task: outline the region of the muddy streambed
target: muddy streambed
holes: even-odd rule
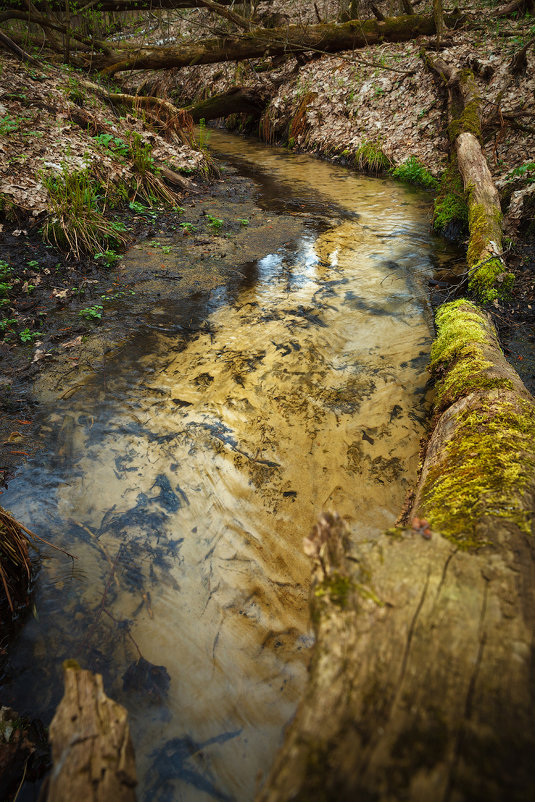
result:
[[[207,292],[202,301],[162,301],[140,316],[138,333],[72,392],[57,400],[42,391],[40,452],[21,469],[1,501],[34,530],[78,555],[75,563],[47,554],[38,581],[34,610],[12,651],[3,688],[12,706],[49,720],[61,695],[61,660],[71,657],[104,675],[106,690],[129,709],[140,779],[140,800],[251,800],[268,769],[303,688],[312,640],[307,611],[309,568],[301,542],[322,509],[337,509],[347,520],[355,537],[368,538],[394,522],[414,476],[426,412],[426,364],[431,337],[426,281],[448,257],[429,236],[429,198],[387,180],[359,177],[341,168],[215,132],[210,146],[256,183],[256,202],[266,222],[287,219],[290,238],[272,248],[259,238],[254,259],[236,264],[234,278]],[[123,276],[147,263],[151,254],[133,249],[122,262]],[[179,258],[169,237],[165,268]],[[187,269],[182,251],[180,273]]]

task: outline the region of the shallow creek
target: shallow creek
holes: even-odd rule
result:
[[[22,632],[8,665],[10,704],[49,719],[61,695],[61,661],[69,656],[104,675],[106,691],[129,709],[140,777],[139,800],[251,800],[268,769],[303,688],[312,639],[307,608],[310,569],[301,542],[322,509],[336,509],[346,518],[355,537],[371,537],[395,520],[414,475],[426,411],[426,362],[431,338],[426,283],[441,257],[429,234],[429,198],[387,180],[359,177],[339,167],[214,132],[210,145],[247,175],[261,179],[258,202],[266,216],[292,215],[299,234],[280,248],[259,250],[254,261],[236,265],[238,281],[211,291],[202,314],[185,321],[185,310],[156,305],[140,322],[140,332],[87,385],[63,400],[42,403],[43,441],[40,455],[22,469],[1,501],[34,530],[78,555],[75,565],[52,554],[44,561],[35,598],[35,613]],[[134,250],[124,258],[123,269],[140,256]]]

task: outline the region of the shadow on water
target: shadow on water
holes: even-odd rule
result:
[[[312,640],[307,613],[309,566],[302,552],[302,539],[322,509],[338,509],[356,537],[371,537],[393,522],[414,476],[425,414],[426,376],[424,366],[430,342],[430,322],[425,280],[433,273],[434,246],[427,232],[428,201],[391,182],[357,177],[340,168],[217,134],[211,143],[253,176],[269,209],[304,213],[298,238],[239,267],[233,280],[211,292],[198,293],[176,305],[163,301],[140,324],[139,332],[77,393],[46,407],[42,419],[42,450],[11,484],[3,502],[37,531],[79,555],[74,568],[50,557],[44,561],[35,600],[35,615],[25,626],[8,664],[3,698],[17,709],[35,712],[48,722],[61,695],[61,661],[69,656],[104,675],[105,689],[129,709],[140,775],[140,800],[250,800],[267,772],[306,680],[306,665]]]

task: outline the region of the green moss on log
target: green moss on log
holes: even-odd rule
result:
[[[505,519],[527,532],[531,531],[531,512],[526,511],[523,499],[524,490],[535,481],[535,457],[532,450],[535,437],[534,405],[526,398],[516,398],[503,392],[513,389],[510,379],[491,370],[492,364],[484,355],[484,344],[489,342],[489,324],[473,304],[460,300],[441,307],[437,314],[438,335],[432,349],[431,369],[438,379],[435,410],[438,414],[465,396],[485,390],[485,396],[476,408],[466,408],[457,415],[455,433],[442,450],[440,459],[428,469],[423,488],[420,511],[430,522],[433,527],[462,548],[480,546],[484,542],[478,535],[477,526],[483,517],[492,516]]]
[[[487,303],[499,298],[507,297],[510,293],[514,280],[514,275],[506,271],[504,264],[499,257],[488,257],[489,247],[490,242],[501,243],[501,214],[498,210],[493,217],[489,216],[485,207],[481,204],[469,202],[469,221],[470,237],[467,255],[467,261],[470,269],[469,288],[480,301]]]
[[[352,580],[344,574],[335,573],[330,576],[325,578],[314,590],[314,594],[316,598],[321,598],[328,596],[332,603],[343,609],[346,608],[348,599],[350,592],[354,587]]]
[[[517,525],[523,531],[531,533],[532,512],[525,509],[522,493],[535,479],[535,460],[532,455],[535,436],[535,422],[532,403],[523,400],[515,404],[502,400],[499,391],[490,391],[484,408],[466,411],[458,415],[455,436],[444,449],[442,458],[428,471],[422,494],[422,511],[435,529],[461,548],[469,548],[482,545],[486,542],[478,533],[478,523],[486,516],[501,518]]]
[[[441,177],[439,191],[434,203],[433,226],[435,231],[451,235],[455,229],[460,237],[468,231],[468,207],[465,196],[463,182],[458,170],[456,158],[452,157],[449,167],[444,172]]]

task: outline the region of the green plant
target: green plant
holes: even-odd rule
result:
[[[528,183],[535,183],[535,161],[530,161],[518,166],[510,171],[509,172],[506,177],[508,181],[512,180],[516,177],[526,177]]]
[[[220,230],[223,224],[223,220],[214,216],[210,214],[206,215],[208,221],[208,225],[212,228],[217,231]]]
[[[103,305],[98,304],[85,308],[79,311],[79,315],[84,318],[88,320],[100,320],[102,317]]]
[[[199,150],[203,151],[207,148],[209,141],[209,133],[207,130],[206,122],[205,118],[201,118],[198,125],[198,130],[197,145]]]
[[[419,160],[416,157],[412,156],[406,160],[391,171],[391,175],[395,178],[403,182],[412,184],[426,188],[434,188],[438,186],[438,182]]]
[[[117,260],[118,262],[121,258],[121,255],[112,249],[108,249],[103,252],[99,252],[94,254],[94,259],[100,259],[108,267],[112,267]]]
[[[5,297],[12,286],[10,283],[6,282],[0,282],[0,297]]]
[[[152,147],[149,143],[144,141],[139,133],[132,133],[129,138],[129,145],[126,153],[130,156],[134,170],[143,176],[146,172],[156,172],[157,170],[152,153]],[[127,147],[124,142],[123,145]]]
[[[42,336],[42,332],[31,332],[29,328],[25,328],[25,329],[19,332],[19,337],[22,343],[32,342],[36,337]]]
[[[171,252],[171,246],[162,246],[161,249],[163,253],[168,254]]]
[[[389,169],[391,165],[390,159],[386,156],[378,143],[371,142],[365,139],[355,152],[355,161],[359,169],[368,171],[372,173],[378,173]]]
[[[0,318],[0,331],[6,332],[4,331],[9,328],[14,324],[16,323],[16,319],[12,318]]]
[[[137,201],[134,200],[129,202],[129,208],[136,214],[140,214],[146,217],[153,219],[157,217],[158,213],[151,208]]]
[[[129,146],[124,140],[111,134],[102,133],[93,137],[94,140],[100,145],[127,159],[129,153]]]
[[[126,243],[126,237],[123,232],[116,230],[103,214],[106,204],[106,191],[98,180],[90,176],[87,169],[69,172],[68,167],[64,163],[62,173],[57,176],[43,176],[43,182],[49,193],[51,213],[43,225],[43,238],[60,247],[66,247],[78,258],[84,253],[94,253],[110,243],[116,245]]]
[[[36,260],[31,260],[27,262],[27,266],[33,270],[37,270],[37,272],[40,268],[39,262]]]
[[[5,135],[17,131],[21,122],[8,114],[0,118],[0,135]]]
[[[13,271],[8,262],[4,260],[0,260],[0,278],[2,278],[12,273]]]
[[[181,224],[180,222],[180,226],[185,232],[189,233],[193,233],[196,229],[196,226],[193,224],[189,222],[182,222]]]
[[[238,218],[237,221],[242,226],[248,226],[250,221],[246,218]]]

